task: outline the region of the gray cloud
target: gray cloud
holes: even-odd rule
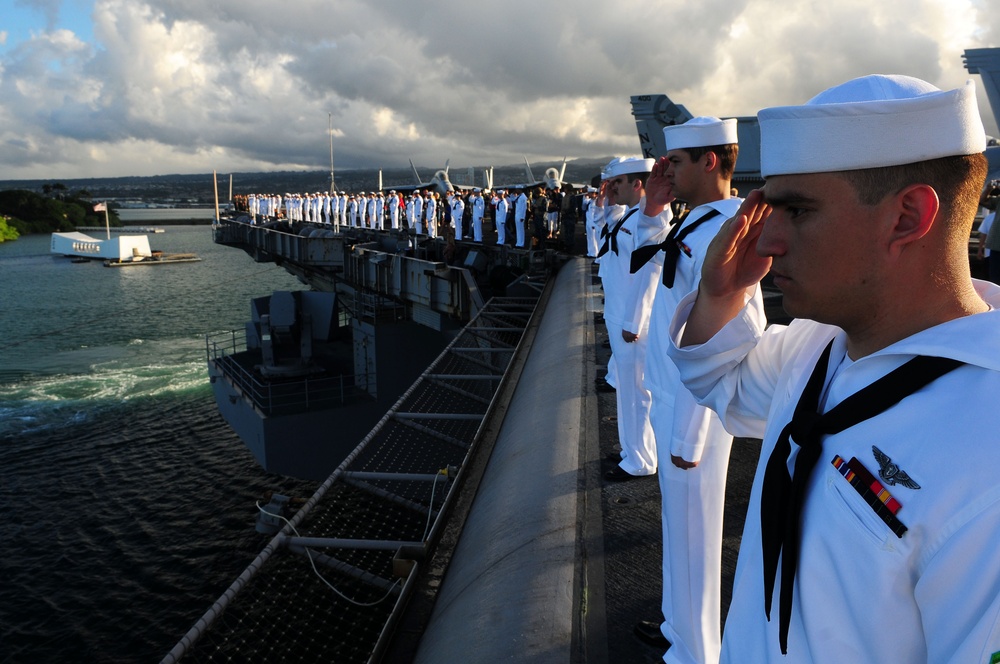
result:
[[[791,5],[770,0],[727,0],[600,3],[590,0],[548,7],[529,0],[461,4],[448,0],[299,0],[291,4],[264,0],[97,0],[94,13],[95,44],[87,44],[68,32],[49,31],[5,51],[0,62],[0,177],[59,177],[243,170],[324,169],[328,163],[327,114],[333,113],[337,167],[402,166],[410,158],[426,168],[514,163],[524,155],[535,161],[636,152],[638,148],[628,95],[663,91],[698,115],[751,115],[764,106],[802,102],[826,87],[865,73],[904,73],[924,78],[943,88],[956,87],[969,77],[960,60],[963,49],[994,45],[1000,35],[997,13],[987,11],[986,0],[840,0],[807,0]],[[981,106],[989,133],[999,133],[983,95]],[[37,3],[55,23],[59,2]]]

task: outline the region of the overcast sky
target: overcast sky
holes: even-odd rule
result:
[[[967,48],[1000,46],[1000,14],[994,0],[631,0],[539,3],[535,0],[161,0],[0,0],[0,179],[84,177],[271,170],[326,170],[329,166],[328,121],[332,114],[336,168],[405,166],[408,158],[430,170],[450,159],[453,168],[520,163],[523,154],[531,161],[636,153],[639,149],[628,96],[664,92],[696,115],[751,115],[764,106],[801,103],[826,87],[869,73],[904,73],[950,89],[975,79],[987,133],[999,134],[979,77],[965,71],[960,54]]]

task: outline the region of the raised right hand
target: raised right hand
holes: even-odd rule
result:
[[[764,200],[761,190],[754,190],[748,196],[734,216],[725,222],[711,243],[707,251],[696,301],[688,317],[680,343],[681,347],[705,343],[737,315],[744,305],[747,288],[757,285],[770,268],[772,258],[759,256],[756,250],[757,242],[771,208]]]
[[[724,223],[707,250],[699,292],[711,297],[724,297],[743,292],[748,287],[756,284],[764,277],[770,268],[771,258],[758,255],[756,250],[757,242],[765,222],[771,211],[771,206],[764,201],[762,191],[758,189],[751,191],[735,215]]]

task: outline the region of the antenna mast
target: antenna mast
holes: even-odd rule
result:
[[[332,113],[328,113],[329,119],[329,124],[328,129],[330,146],[330,193],[334,193],[336,190],[334,172],[333,136],[332,121]]]

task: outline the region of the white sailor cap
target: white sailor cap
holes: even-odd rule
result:
[[[961,88],[946,92],[920,79],[897,75],[868,75],[825,90],[804,105],[766,108],[758,113],[761,135],[761,176],[853,170],[900,165],[945,157],[981,153],[986,147],[985,131],[977,107],[974,83],[970,80]]]
[[[607,180],[622,175],[637,173],[650,173],[655,162],[655,159],[638,157],[623,157],[614,159],[602,170],[602,179]]]
[[[690,148],[699,148],[738,143],[737,132],[737,120],[732,118],[725,120],[709,116],[699,116],[679,125],[668,126],[663,128],[664,137],[667,150]]]
[[[473,192],[476,193],[480,192],[481,190],[480,188],[476,187],[474,189],[473,187]]]

